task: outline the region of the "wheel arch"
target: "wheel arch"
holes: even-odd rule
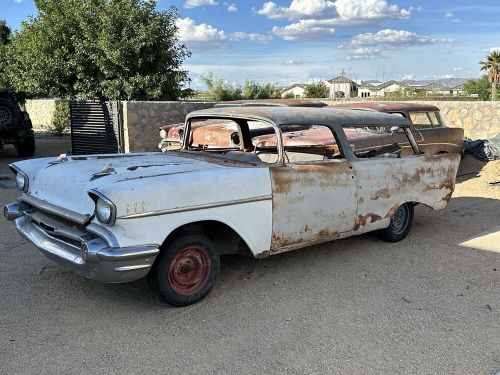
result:
[[[249,245],[249,243],[239,231],[222,220],[214,219],[210,219],[184,223],[184,224],[178,226],[170,232],[164,240],[160,247],[161,252],[162,251],[169,246],[167,245],[187,231],[201,233],[209,237],[216,245],[219,250],[221,255],[230,254],[237,254],[254,256],[254,252]]]

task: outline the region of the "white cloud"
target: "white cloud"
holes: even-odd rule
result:
[[[325,18],[336,17],[337,13],[334,1],[318,0],[292,0],[290,6],[287,7],[279,6],[275,3],[271,1],[264,3],[261,9],[256,12],[258,13],[272,19],[321,19]]]
[[[223,43],[227,40],[227,36],[223,30],[219,30],[211,25],[202,23],[203,24],[196,24],[194,20],[188,17],[186,18],[181,18],[176,21],[176,25],[178,28],[178,34],[179,40],[187,44],[188,48],[195,51],[201,51],[213,49],[221,47]]]
[[[356,22],[362,20],[378,20],[388,18],[405,19],[409,17],[413,8],[405,9],[401,9],[396,5],[389,5],[386,0],[338,0],[334,1],[320,0],[292,0],[288,7],[280,6],[271,1],[264,3],[257,13],[272,19],[304,20],[308,19],[321,20],[328,20],[331,25],[342,23]]]
[[[272,32],[273,34],[282,38],[285,40],[312,39],[316,39],[331,36],[335,33],[335,29],[330,27],[326,27],[319,25],[318,26],[314,20],[301,20],[298,22],[294,23],[284,26],[277,26],[273,27]]]
[[[247,39],[254,42],[261,43],[266,43],[270,41],[273,38],[272,35],[266,35],[255,33],[235,32],[229,35],[231,36],[228,38],[232,41],[239,41]]]
[[[461,71],[465,69],[462,67],[456,67],[452,69],[454,70],[452,71]]]
[[[234,12],[238,11],[238,9],[235,3],[230,3],[224,2],[224,4],[227,8],[226,10],[229,12]]]
[[[14,0],[15,3],[20,4],[25,0]]]
[[[447,10],[444,15],[446,19],[452,22],[457,23],[461,22],[461,20],[455,17],[454,13],[449,10]]]
[[[276,26],[272,29],[274,34],[286,40],[309,39],[328,37],[334,33],[336,27],[345,27],[369,25],[385,19],[408,19],[415,8],[402,9],[395,5],[388,4],[387,0],[338,0],[334,1],[320,0],[292,0],[289,6],[280,6],[271,1],[264,3],[257,13],[272,19],[287,19],[297,21],[286,26]]]
[[[186,8],[193,8],[203,6],[208,6],[219,5],[217,4],[219,3],[214,0],[186,0],[184,6]]]
[[[404,47],[416,45],[421,45],[441,43],[449,43],[454,41],[451,39],[444,39],[427,36],[419,35],[414,32],[403,30],[385,29],[379,31],[376,33],[366,33],[360,34],[352,38],[351,47],[352,48],[363,46],[378,46],[382,45],[386,47]],[[349,48],[349,46],[340,46],[340,48]]]
[[[489,51],[490,53],[495,52],[500,52],[500,47],[492,47],[488,49],[490,50]]]
[[[363,47],[361,48],[355,49],[352,54],[348,55],[347,58],[349,60],[370,59],[370,58],[383,57],[382,52],[381,50],[377,48],[367,47]]]
[[[284,62],[285,65],[303,65],[308,63],[308,61],[296,59],[289,59]]]
[[[402,74],[401,77],[402,80],[415,80],[415,74],[413,73],[405,73],[407,74]]]

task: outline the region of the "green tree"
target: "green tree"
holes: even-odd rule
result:
[[[211,101],[227,101],[238,100],[242,98],[242,92],[241,87],[229,83],[223,79],[214,78],[212,74],[207,75],[200,77],[207,87],[206,98]]]
[[[486,60],[480,62],[481,70],[488,71],[487,75],[488,79],[491,84],[491,100],[497,100],[497,85],[500,81],[500,52],[494,51],[487,56]]]
[[[478,79],[473,79],[469,80],[464,83],[464,91],[470,94],[476,94],[480,100],[487,101],[491,99],[492,86],[489,81],[486,75]]]
[[[270,83],[260,84],[254,81],[246,81],[243,87],[243,97],[246,99],[271,99],[280,98],[281,96],[280,90],[277,87]]]
[[[30,96],[67,97],[92,99],[157,100],[174,100],[183,95],[182,85],[188,81],[187,72],[181,69],[182,62],[189,54],[185,46],[178,42],[175,22],[178,16],[174,7],[162,12],[155,10],[155,1],[137,0],[34,0],[39,14],[23,23],[20,31],[14,34],[7,49],[7,74],[16,90],[27,92]]]
[[[7,25],[5,21],[6,20],[0,20],[0,45],[2,46],[8,44],[10,40],[11,30]]]
[[[4,20],[0,20],[0,87],[9,87],[10,85],[6,72],[7,59],[6,55],[7,51],[7,45],[10,41],[11,31]]]
[[[324,82],[318,82],[320,83],[306,84],[305,87],[305,91],[304,93],[305,97],[310,98],[325,98],[329,97],[329,89]]]

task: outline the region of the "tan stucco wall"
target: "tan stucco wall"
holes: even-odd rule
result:
[[[57,104],[65,101],[58,99],[34,99],[30,100],[27,100],[25,104],[25,108],[29,115],[33,125],[35,132],[46,132],[52,123],[52,119],[55,108]]]
[[[473,139],[486,139],[493,138],[496,134],[500,133],[500,101],[495,102],[489,101],[414,101],[417,103],[422,103],[434,105],[440,108],[441,115],[446,125],[460,127],[464,129],[465,137]],[[315,99],[329,104],[339,104],[345,102],[353,103],[353,101],[347,101],[323,99]]]
[[[158,102],[149,102],[127,101],[123,103],[123,112],[125,153],[126,152],[158,151],[158,144],[160,140],[158,128],[163,125],[184,122],[186,115],[193,111],[201,109],[210,108],[214,106],[215,102],[190,102],[186,101]]]

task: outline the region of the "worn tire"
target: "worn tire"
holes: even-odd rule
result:
[[[30,157],[34,155],[35,151],[35,140],[34,135],[30,135],[30,136],[23,138],[22,138],[17,142],[15,146],[19,156],[22,157]]]
[[[392,217],[390,223],[389,227],[379,231],[378,233],[381,239],[388,242],[397,242],[403,240],[408,234],[411,228],[413,222],[414,216],[414,207],[412,203],[405,203],[397,208]]]
[[[16,104],[9,100],[5,98],[0,98],[0,129],[7,129],[12,127],[16,125],[18,121],[19,115],[19,109]]]
[[[186,306],[197,302],[205,297],[212,288],[219,273],[220,265],[219,255],[215,244],[205,235],[194,232],[185,232],[178,237],[161,253],[153,271],[151,283],[157,287],[161,295],[169,304],[177,306]]]

